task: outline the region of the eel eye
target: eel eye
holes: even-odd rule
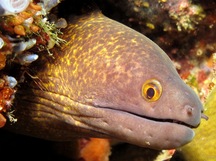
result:
[[[160,97],[162,93],[162,87],[159,81],[155,79],[150,79],[148,80],[143,84],[142,89],[142,95],[144,98],[146,100],[150,102],[157,101]]]

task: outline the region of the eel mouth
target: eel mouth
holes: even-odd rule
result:
[[[191,128],[196,128],[201,124],[199,124],[195,126],[189,124],[182,121],[171,119],[163,119],[150,117],[136,114],[134,113],[130,113],[129,111],[130,114],[135,115],[142,118],[157,122],[161,122],[162,124],[162,122],[167,123],[165,122],[170,123],[172,123],[181,125]]]
[[[192,125],[188,123],[186,123],[182,121],[173,119],[165,118],[156,118],[143,115],[139,115],[139,114],[123,110],[118,110],[108,107],[103,107],[101,106],[100,108],[108,109],[121,112],[130,114],[138,117],[141,118],[151,121],[153,121],[163,123],[171,123],[180,125],[185,126],[189,128],[193,129],[197,128],[200,124],[200,123],[196,125]],[[204,115],[206,114],[201,113],[201,118],[206,119],[204,120],[208,120],[208,116]]]
[[[193,125],[186,123],[185,122],[173,119],[167,119],[155,118],[142,115],[139,115],[134,113],[128,112],[129,113],[136,116],[146,119],[157,122],[162,122],[166,123],[165,122],[178,124],[181,125],[188,127],[192,129],[194,129],[198,127],[199,127],[200,123],[196,125]],[[206,120],[207,121],[209,119],[208,116],[206,116],[203,112],[202,110],[201,113],[201,118]],[[126,112],[128,111],[123,111]]]
[[[93,127],[93,131],[94,130],[103,134],[111,138],[114,138],[143,147],[148,147],[154,149],[170,149],[179,147],[186,144],[192,140],[195,134],[192,128],[196,128],[196,125],[189,124],[182,121],[171,119],[154,118],[133,113],[128,111],[110,108],[108,107],[97,107],[93,109],[95,110],[88,111],[92,117],[91,121],[87,120],[88,119],[83,118],[84,123],[88,124],[89,127]]]

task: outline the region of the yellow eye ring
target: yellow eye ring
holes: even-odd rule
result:
[[[142,87],[142,94],[143,98],[149,102],[157,101],[161,96],[162,92],[162,87],[159,81],[155,79],[150,79],[145,82],[144,83]]]

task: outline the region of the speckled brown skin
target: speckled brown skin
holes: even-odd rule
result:
[[[76,137],[106,137],[113,138],[141,146],[156,149],[165,149],[176,148],[185,144],[191,141],[194,135],[190,127],[173,122],[179,121],[196,128],[199,125],[201,116],[202,108],[201,102],[194,92],[181,80],[167,55],[155,44],[143,35],[121,24],[106,17],[99,12],[96,11],[79,17],[73,18],[64,33],[63,38],[68,42],[59,49],[54,50],[54,59],[49,58],[37,61],[39,68],[33,72],[37,73],[32,77],[32,81],[28,81],[18,92],[16,96],[15,109],[15,115],[18,119],[17,123],[7,126],[13,131],[33,136],[51,140],[57,140],[61,141],[70,140]],[[161,83],[163,90],[162,95],[159,100],[152,102],[146,101],[142,96],[141,91],[143,83],[147,80],[152,78],[156,79]]]

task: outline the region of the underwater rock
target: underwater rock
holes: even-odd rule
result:
[[[180,58],[184,58],[188,56],[201,57],[212,54],[213,48],[215,52],[215,42],[212,38],[215,32],[215,17],[216,13],[215,9],[216,3],[211,1],[207,2],[202,0],[198,1],[180,0],[182,1],[174,0],[159,0],[155,1],[145,0],[131,0],[129,1],[125,0],[121,1],[115,0],[109,0],[109,2],[104,5],[98,0],[106,15],[119,21],[133,28],[147,36],[157,43],[160,47],[166,51],[171,58],[179,60]],[[200,48],[202,52],[201,56],[200,55],[199,50]],[[108,9],[112,6],[112,10]]]
[[[120,1],[116,0],[109,0],[109,2],[121,10],[128,18],[128,23],[133,27],[145,34],[154,32],[160,30],[167,32],[168,31],[186,31],[188,32],[193,31],[199,22],[202,21],[205,16],[202,6],[198,3],[194,3],[188,0],[180,0],[182,1],[174,0],[158,0],[154,1],[148,0],[129,0],[131,1],[124,0]]]

